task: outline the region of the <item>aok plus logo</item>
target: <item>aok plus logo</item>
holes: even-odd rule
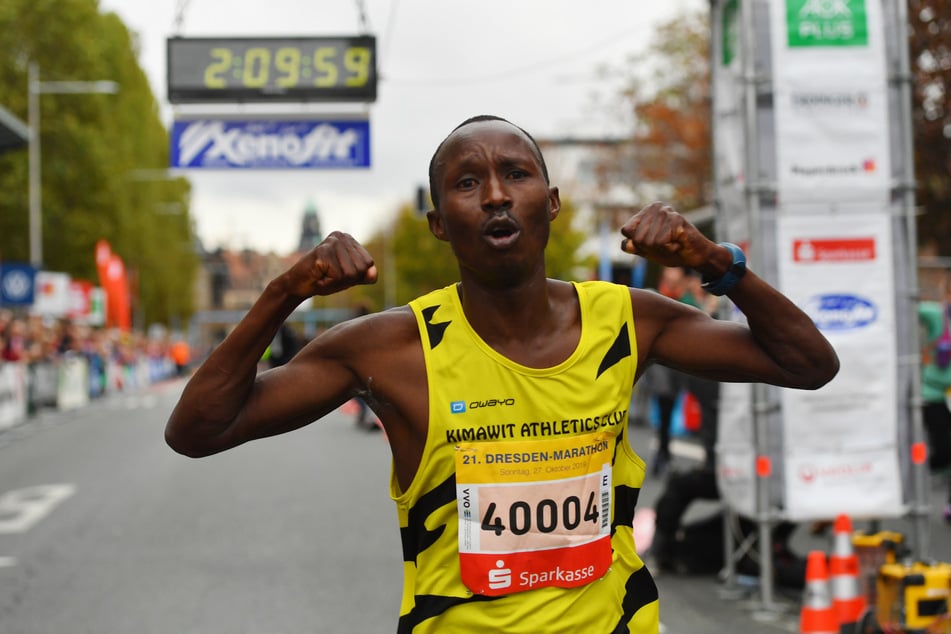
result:
[[[510,568],[506,568],[504,560],[496,560],[497,567],[488,571],[488,585],[490,589],[497,590],[507,588],[512,585],[512,572]]]
[[[825,46],[846,46],[855,47],[868,45],[868,29],[865,0],[786,0],[786,11],[788,44],[789,48]]]

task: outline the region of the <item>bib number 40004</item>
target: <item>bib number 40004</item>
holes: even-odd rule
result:
[[[499,536],[508,530],[515,535],[523,535],[532,530],[533,524],[540,533],[552,533],[561,526],[564,530],[571,531],[576,529],[584,522],[591,522],[597,525],[600,515],[594,491],[589,496],[583,512],[581,501],[577,496],[571,495],[564,499],[560,507],[555,500],[547,498],[539,500],[534,509],[525,501],[515,501],[508,507],[508,525],[504,524],[502,518],[496,514],[498,509],[495,502],[491,502],[487,507],[481,523],[482,530],[492,532]]]

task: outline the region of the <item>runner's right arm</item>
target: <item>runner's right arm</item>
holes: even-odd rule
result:
[[[258,362],[281,325],[300,303],[315,295],[329,295],[358,284],[376,282],[377,270],[369,253],[349,235],[334,232],[284,273],[272,280],[246,315],[220,345],[215,348],[190,379],[168,421],[165,432],[166,441],[175,451],[193,457],[210,455],[257,438],[279,434],[303,426],[334,409],[348,399],[358,384],[346,358],[346,341],[354,336],[354,325],[341,324],[324,343],[313,342],[298,356],[302,359],[257,375]]]

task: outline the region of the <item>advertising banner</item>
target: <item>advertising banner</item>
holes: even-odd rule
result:
[[[108,327],[116,327],[127,332],[131,326],[131,293],[125,265],[121,257],[112,252],[110,244],[102,238],[95,246],[95,258],[101,289],[90,289],[90,324],[103,324]]]
[[[751,517],[756,515],[756,476],[755,472],[756,448],[753,413],[753,385],[748,383],[722,382],[719,387],[716,454],[717,460],[717,484],[722,498],[734,510]],[[729,306],[729,319],[746,326],[746,317],[730,301]],[[749,243],[743,240],[739,246],[749,252]]]
[[[772,0],[771,9],[773,70],[779,202],[787,210],[798,203],[819,202],[831,207],[840,203],[887,203],[891,176],[884,30],[880,3],[875,0]]]
[[[243,120],[197,119],[175,121],[172,127],[170,161],[171,167],[186,168],[240,169],[303,169],[370,168],[370,132],[368,120]]]
[[[124,262],[117,254],[113,253],[110,258],[106,272],[106,279],[104,285],[106,297],[106,325],[118,328],[123,331],[129,331],[131,327],[131,301],[130,290],[127,272]]]
[[[28,375],[26,363],[2,362],[0,366],[0,430],[10,427],[26,418],[28,401]]]
[[[897,452],[897,356],[892,235],[889,215],[881,213],[808,216],[781,216],[778,223],[779,273],[782,291],[809,315],[837,351],[842,369],[834,380],[818,391],[782,390],[781,400],[784,417],[783,442],[786,458],[787,510],[792,518],[824,517],[834,504],[839,512],[884,515],[899,513],[901,505],[900,477]]]
[[[89,311],[84,320],[84,323],[91,326],[102,326],[105,324],[106,298],[104,289],[100,287],[92,287],[89,291]]]
[[[756,515],[755,439],[753,435],[752,402],[752,385],[743,383],[721,383],[719,398],[720,408],[717,419],[718,423],[716,451],[717,485],[722,498],[732,509],[751,518]]]
[[[713,87],[714,94],[713,111],[717,124],[714,128],[716,160],[715,165],[722,173],[721,182],[728,181],[732,187],[744,179],[744,158],[745,154],[743,132],[742,73],[738,36],[738,13],[737,0],[728,0],[725,4],[721,5],[715,15],[717,30],[714,45],[716,47],[714,72],[716,76]]]
[[[789,520],[798,521],[834,517],[841,513],[847,513],[856,518],[900,517],[904,512],[901,502],[901,485],[896,446],[880,449],[856,449],[841,453],[829,452],[792,452],[785,461],[786,500]]]
[[[67,315],[71,320],[84,323],[90,313],[91,305],[91,299],[92,283],[84,280],[71,280],[69,287],[69,305]]]
[[[901,151],[894,107],[899,88],[888,80],[900,73],[894,55],[886,56],[886,42],[900,41],[901,25],[885,19],[888,5],[877,0],[767,0],[751,3],[715,0],[711,4],[715,176],[718,239],[743,244],[754,270],[804,309],[836,349],[842,366],[836,378],[818,390],[796,390],[762,385],[722,384],[717,448],[718,485],[725,503],[743,515],[779,515],[794,521],[828,518],[844,512],[860,517],[895,517],[907,511],[902,471],[908,437],[905,417],[911,403],[902,374],[908,371],[909,346],[902,340],[910,326],[905,296],[897,292],[908,250],[891,208]],[[762,242],[763,249],[746,249]]]
[[[57,368],[57,393],[56,404],[59,410],[68,410],[80,408],[88,404],[89,400],[89,368],[86,358],[68,357],[61,360]]]
[[[712,16],[714,56],[713,73],[713,103],[714,165],[716,180],[719,186],[718,194],[720,211],[731,240],[736,241],[735,232],[744,231],[747,223],[745,216],[744,191],[746,180],[745,168],[746,154],[744,132],[743,76],[741,50],[738,0],[727,0],[723,3],[714,5]]]
[[[0,263],[0,306],[31,306],[35,299],[35,286],[36,268],[32,265],[26,263],[10,262]]]
[[[70,288],[71,278],[69,274],[60,272],[40,271],[36,274],[36,295],[31,313],[58,318],[66,317],[70,309]]]

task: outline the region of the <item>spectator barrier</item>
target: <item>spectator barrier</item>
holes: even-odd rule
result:
[[[93,400],[109,394],[138,390],[176,375],[176,365],[166,357],[139,358],[124,363],[111,359],[104,360],[99,355],[68,354],[51,361],[27,362],[0,362],[0,431],[17,425],[45,408],[67,411],[82,408]]]

